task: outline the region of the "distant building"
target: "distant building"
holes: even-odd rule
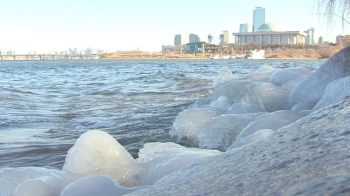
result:
[[[175,34],[174,41],[174,46],[180,46],[184,44],[185,44],[184,41],[183,36],[181,34],[177,34],[176,36]]]
[[[246,24],[240,24],[239,33],[245,33],[249,32],[249,27],[248,23],[244,23]]]
[[[209,44],[213,43],[213,36],[209,34],[208,37],[208,42]]]
[[[265,22],[265,9],[261,7],[256,7],[256,8],[253,12],[253,25],[252,29],[254,33],[255,32],[260,28],[261,24],[262,26]]]
[[[234,37],[235,35],[236,44],[242,45],[253,44],[261,46],[262,45],[304,45],[305,43],[305,39],[306,35],[302,32],[296,31],[283,31],[283,28],[279,25],[275,23],[266,23],[262,25],[261,25],[259,29],[255,32],[239,33],[233,33]]]
[[[201,42],[200,41],[200,39],[198,35],[196,34],[190,34],[189,37],[189,43]]]
[[[229,44],[230,42],[230,35],[229,31],[223,31],[224,39],[224,44]]]
[[[323,42],[323,37],[321,35],[318,40],[318,44],[321,45],[324,41]]]
[[[315,45],[314,36],[314,28],[310,28],[310,29],[305,30],[307,31],[303,31],[306,33],[305,44],[308,45]]]
[[[169,45],[162,45],[162,51],[171,51],[174,47],[175,46]]]
[[[189,53],[205,53],[205,47],[206,43],[204,42],[193,42],[191,43],[187,43],[185,49],[186,52]]]

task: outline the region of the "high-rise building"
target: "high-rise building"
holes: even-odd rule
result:
[[[314,28],[310,28],[310,29],[305,30],[307,31],[303,31],[306,33],[305,44],[308,45],[315,45],[314,36]]]
[[[248,23],[244,23],[246,24],[240,24],[239,33],[245,33],[249,32],[249,27]]]
[[[198,35],[194,34],[189,34],[189,43],[201,42],[200,41],[200,39]]]
[[[261,7],[256,7],[256,8],[253,12],[253,28],[252,26],[253,32],[256,32],[259,28],[259,27],[265,23],[265,9]]]
[[[176,36],[175,34],[174,41],[174,46],[180,46],[184,44],[185,44],[184,41],[183,36],[181,34],[177,34]]]
[[[323,42],[323,37],[321,35],[318,40],[318,44],[321,45]]]
[[[213,36],[209,34],[208,37],[208,42],[209,44],[213,43]]]
[[[225,30],[226,31],[223,31],[224,38],[224,42],[225,44],[229,44],[230,42],[230,35],[229,31]]]

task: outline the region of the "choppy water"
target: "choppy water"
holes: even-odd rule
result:
[[[219,68],[227,66],[237,78],[245,74],[253,72],[262,65],[284,68],[289,67],[306,67],[313,70],[320,66],[325,60],[188,60],[166,60],[106,60],[74,61],[0,61],[0,168],[26,166],[41,166],[61,169],[66,153],[80,135],[87,130],[98,129],[106,131],[113,136],[135,156],[144,143],[156,141],[164,142],[170,140],[168,133],[177,114],[200,97],[212,92],[213,82],[218,75]]]

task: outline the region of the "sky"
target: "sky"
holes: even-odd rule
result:
[[[208,34],[214,35],[214,41],[219,41],[219,34],[226,29],[231,33],[239,31],[239,25],[246,22],[251,26],[255,7],[265,7],[265,22],[275,22],[281,25],[285,30],[303,31],[314,26],[316,39],[321,35],[328,41],[335,41],[335,36],[347,33],[350,27],[343,28],[340,21],[328,25],[324,15],[318,15],[317,0],[295,0],[291,1],[283,0],[215,0],[210,1],[204,0],[0,0],[0,50],[14,50],[18,54],[30,51],[45,52],[57,50],[61,51],[76,47],[80,50],[90,47],[97,49],[103,49],[111,52],[119,50],[130,50],[159,51],[163,45],[173,45],[175,34],[182,34],[188,41],[188,34],[193,33],[199,35],[202,41],[207,41]]]

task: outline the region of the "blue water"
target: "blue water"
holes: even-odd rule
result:
[[[218,70],[222,67],[229,67],[236,78],[253,72],[263,65],[268,65],[276,68],[299,67],[305,67],[311,70],[317,69],[325,60],[201,60],[197,59],[189,60],[102,60],[34,61],[0,61],[0,168],[26,166],[40,166],[61,169],[66,153],[80,135],[88,130],[97,129],[106,131],[118,140],[134,157],[144,143],[158,141],[163,142],[170,141],[168,133],[177,114],[201,97],[212,92],[214,79],[218,77]]]

